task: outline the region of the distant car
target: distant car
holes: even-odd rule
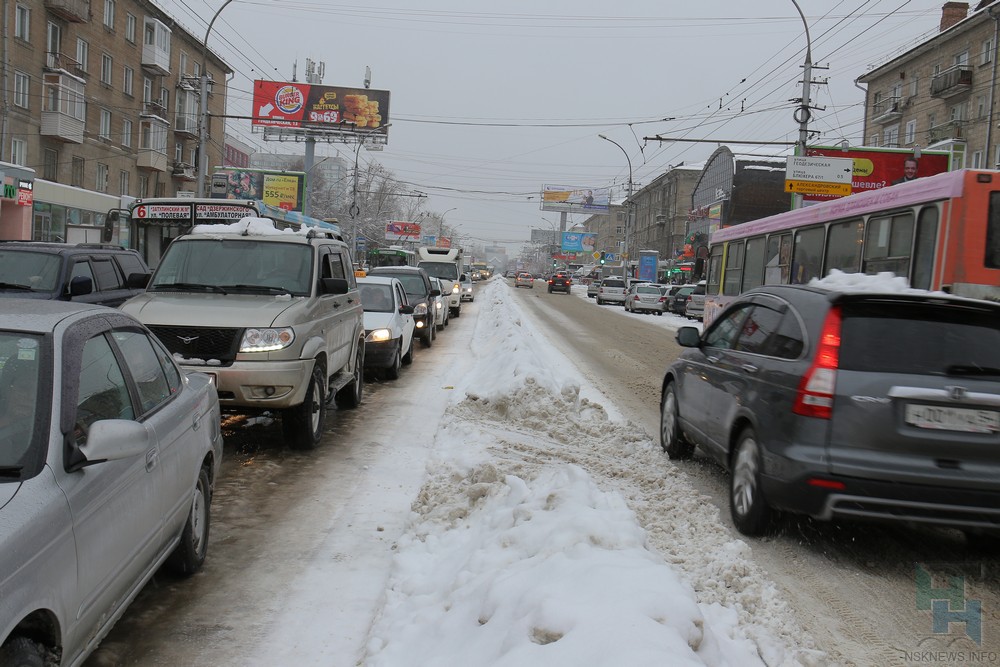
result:
[[[627,293],[624,306],[627,311],[633,312],[662,314],[665,306],[664,286],[648,283],[634,283]]]
[[[626,291],[626,283],[625,279],[618,277],[609,277],[602,280],[596,299],[598,305],[602,305],[606,303],[613,303],[624,304]]]
[[[128,299],[143,292],[151,272],[137,251],[118,246],[101,244],[77,244],[14,241],[0,243],[0,297],[12,297],[70,301],[118,307]]]
[[[441,280],[435,277],[431,277],[432,286],[442,293],[433,298],[434,323],[438,331],[443,330],[449,323],[449,313],[448,296],[444,294],[443,285]]]
[[[382,370],[386,379],[398,379],[401,365],[412,363],[413,355],[415,325],[413,315],[413,306],[409,305],[402,283],[396,278],[381,276],[369,276],[357,280],[363,308],[366,338],[365,368]]]
[[[661,444],[671,458],[686,458],[698,446],[732,472],[729,493],[732,520],[739,531],[751,536],[766,532],[775,509],[805,514],[820,520],[851,518],[944,525],[964,530],[972,539],[1000,536],[1000,304],[927,292],[897,292],[842,286],[771,285],[752,289],[733,300],[701,335],[695,327],[681,327],[676,340],[685,349],[664,375],[661,398]]]
[[[398,278],[403,285],[409,305],[414,307],[413,315],[416,328],[416,334],[421,340],[424,346],[430,348],[433,344],[436,335],[435,316],[433,310],[433,297],[440,294],[440,290],[433,287],[431,283],[430,277],[423,268],[408,266],[397,266],[395,267],[377,267],[368,272],[368,276],[386,276]]]
[[[161,565],[184,576],[199,571],[208,553],[211,499],[223,454],[219,400],[209,376],[195,371],[185,375],[159,340],[132,316],[102,306],[30,299],[5,299],[0,310],[0,642],[0,665],[49,665],[53,655],[63,665],[81,665]]]
[[[527,273],[519,273],[515,280],[515,287],[524,287],[533,288],[534,279],[531,274]]]
[[[685,317],[690,319],[703,320],[704,312],[706,289],[706,281],[699,281],[688,297],[684,313]]]
[[[596,298],[597,294],[598,294],[601,282],[599,279],[593,279],[587,286],[587,298]]]
[[[685,314],[688,297],[695,290],[695,285],[686,284],[681,286],[678,290],[674,292],[670,306],[670,312],[683,316]]]
[[[461,300],[472,302],[474,301],[474,285],[471,277],[469,273],[464,273],[460,275],[461,291]]]
[[[560,291],[569,294],[572,283],[572,279],[568,273],[558,272],[553,274],[547,281],[547,287],[548,293],[552,293],[555,291]]]

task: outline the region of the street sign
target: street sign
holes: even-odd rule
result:
[[[614,261],[615,257],[614,253],[605,253],[604,257],[606,261]]]
[[[831,183],[838,183],[850,185],[853,173],[853,160],[848,158],[813,157],[789,156],[786,162],[786,181],[807,181]]]
[[[847,196],[852,193],[851,183],[837,183],[806,181],[792,180],[786,180],[784,191],[799,194],[817,194]]]
[[[599,260],[601,258],[602,254],[601,252],[597,251],[596,251],[592,253],[592,255],[595,260]]]

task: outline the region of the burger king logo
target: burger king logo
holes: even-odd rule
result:
[[[280,88],[275,95],[275,102],[278,109],[285,114],[293,114],[299,111],[303,107],[304,101],[302,93],[297,87],[291,85],[287,85]]]

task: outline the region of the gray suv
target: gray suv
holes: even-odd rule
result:
[[[231,225],[200,226],[170,244],[148,285],[146,293],[125,303],[122,309],[149,326],[184,368],[203,371],[214,378],[223,410],[279,412],[289,445],[306,450],[319,444],[329,394],[340,407],[355,408],[362,401],[365,334],[362,309],[348,246],[328,232],[306,229],[296,232],[276,229],[268,220],[253,218]]]
[[[803,513],[823,521],[839,517],[939,524],[963,529],[974,539],[1000,531],[1000,304],[919,291],[850,291],[834,286],[769,286],[753,289],[734,300],[701,335],[693,326],[680,328],[676,340],[687,350],[665,371],[661,396],[661,444],[671,458],[689,458],[697,445],[731,471],[730,505],[733,524],[747,536],[765,533],[775,510]]]

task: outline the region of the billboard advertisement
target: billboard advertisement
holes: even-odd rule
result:
[[[388,241],[407,241],[418,242],[422,239],[421,225],[417,223],[401,221],[391,221],[386,223],[385,230],[385,239]]]
[[[863,192],[890,186],[904,177],[904,160],[913,157],[913,151],[908,149],[852,147],[845,152],[840,146],[814,146],[807,149],[807,155],[837,158],[849,158],[853,159],[852,193]],[[951,154],[946,151],[922,151],[918,164],[917,177],[927,176],[948,171],[951,165]],[[802,195],[805,202],[819,202],[839,198],[839,195],[819,194]]]
[[[389,91],[360,88],[351,88],[292,82],[282,82],[254,80],[252,126],[296,128],[327,129],[337,131],[369,130],[382,128],[389,123]]]
[[[544,185],[541,195],[542,205],[542,210],[587,214],[607,214],[610,204],[610,188],[587,187],[583,188],[552,185]]]
[[[561,250],[564,252],[583,253],[589,255],[594,253],[597,234],[593,233],[569,232],[562,232]]]
[[[295,172],[252,169],[219,169],[214,172],[212,178],[211,197],[226,199],[248,199],[259,200],[269,205],[288,211],[303,212],[305,186],[305,173]]]

